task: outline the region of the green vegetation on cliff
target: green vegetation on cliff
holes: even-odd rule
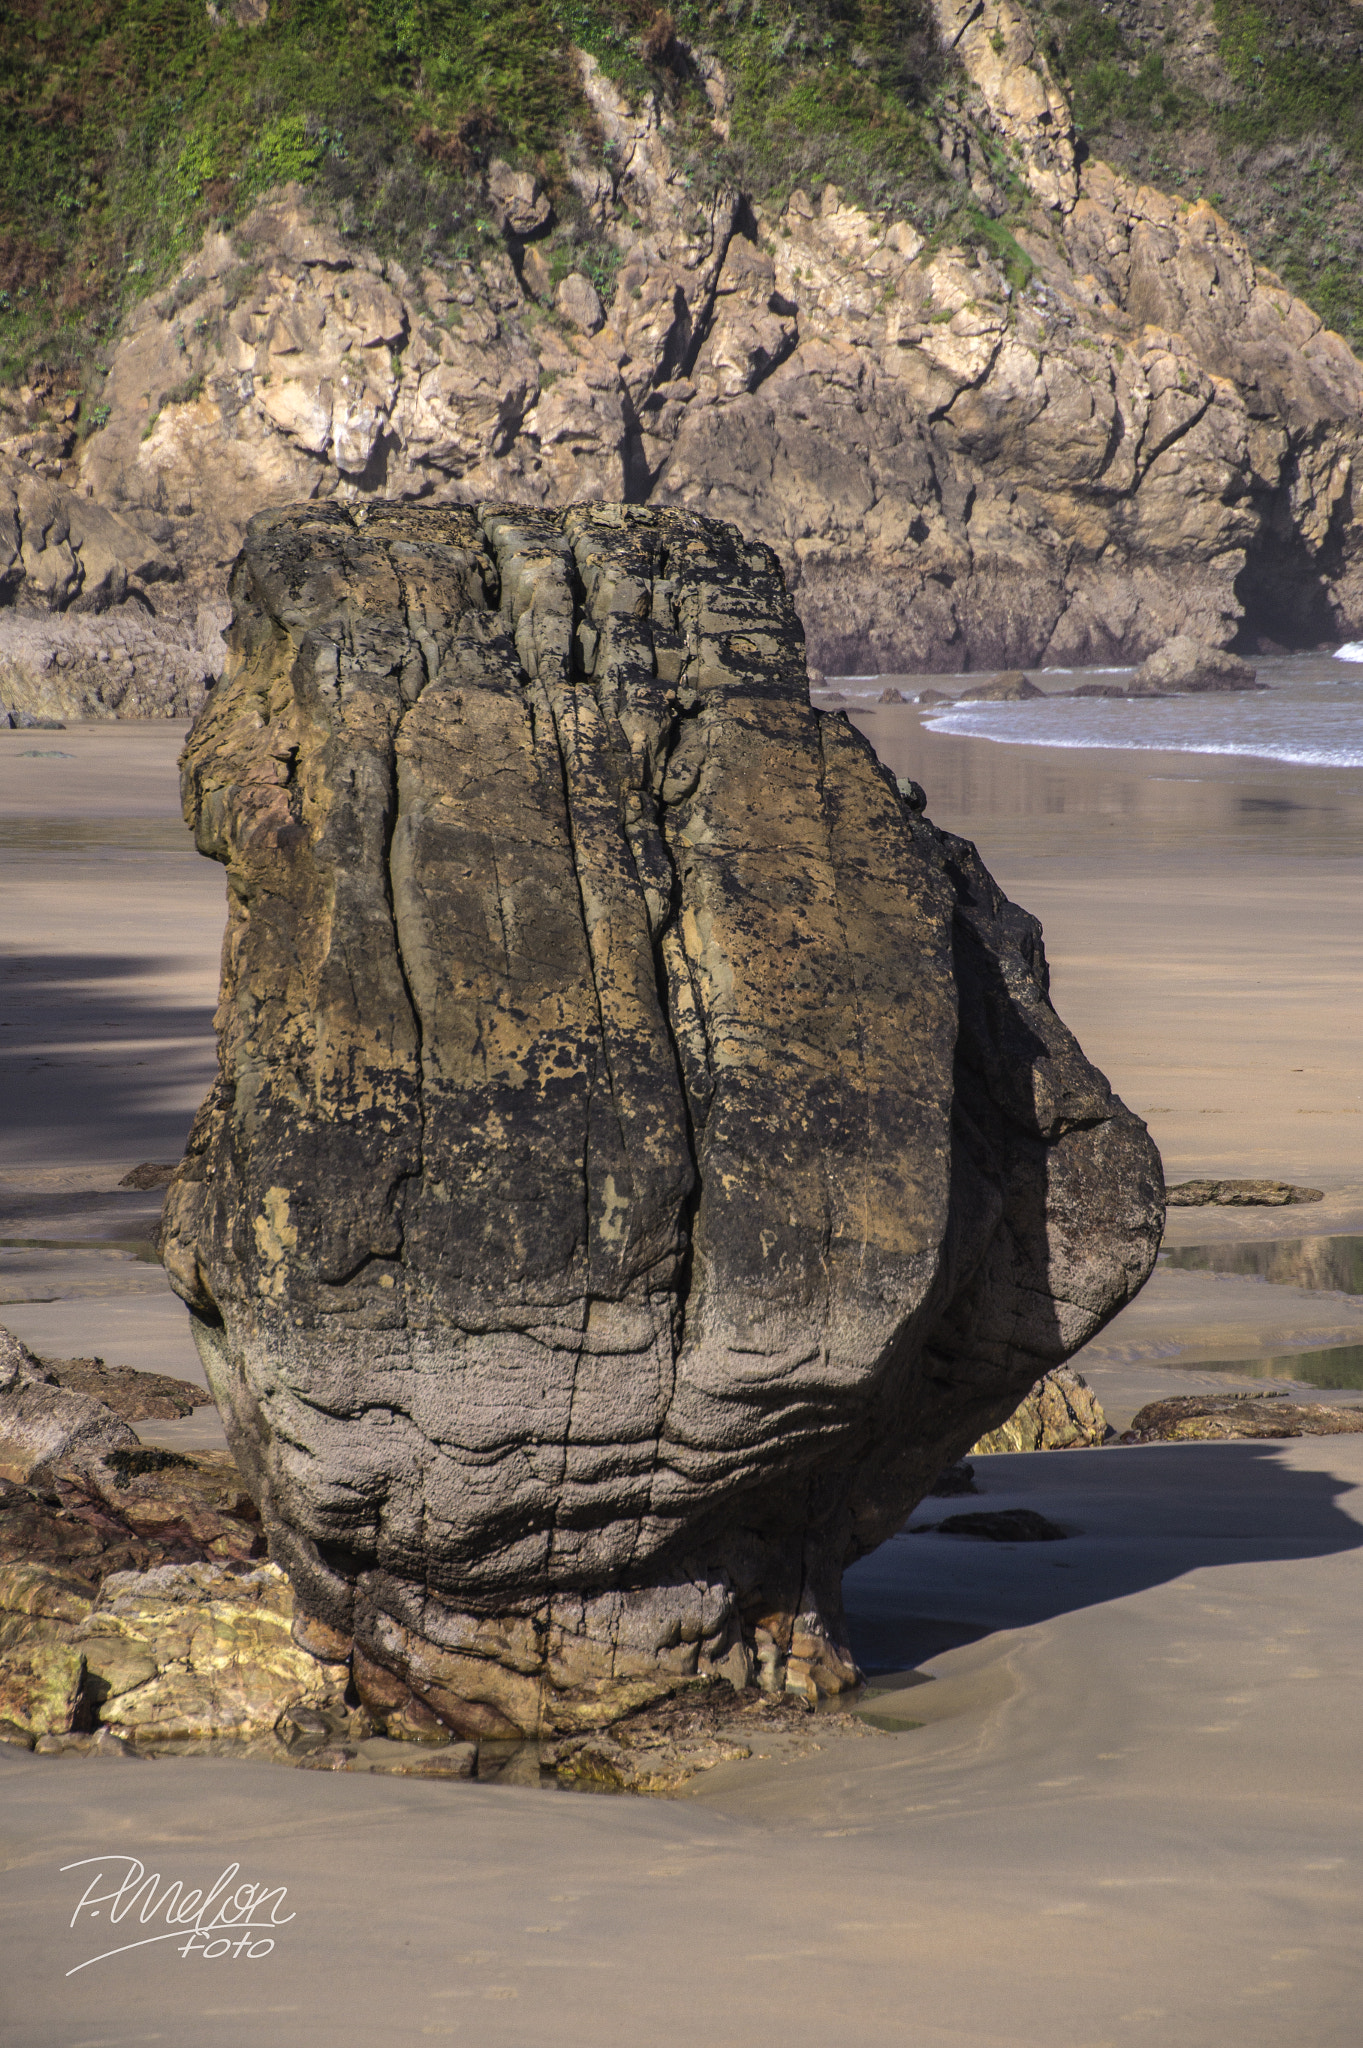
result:
[[[632,95],[657,88],[673,109],[681,151],[696,180],[736,175],[758,195],[831,178],[864,199],[938,218],[958,197],[942,170],[925,110],[941,70],[928,0],[739,0],[660,11],[644,0],[268,0],[33,0],[12,0],[0,46],[0,378],[70,371],[137,298],[164,281],[210,226],[231,227],[265,189],[291,179],[309,183],[343,227],[411,261],[472,251],[491,231],[482,217],[477,169],[495,152],[535,166],[553,188],[562,184],[565,148],[599,152],[600,142],[567,52],[578,44]],[[733,86],[730,143],[721,144],[689,46],[717,53]]]
[[[1254,254],[1358,349],[1363,347],[1363,12],[1349,0],[1213,0],[1210,21],[1195,0],[1044,0],[1040,6],[1052,60],[1071,91],[1077,127],[1091,152],[1142,180],[1178,195],[1207,197],[1245,236]]]
[[[409,265],[475,254],[494,238],[478,173],[496,153],[535,168],[551,188],[576,263],[608,290],[616,256],[583,218],[565,177],[570,157],[604,155],[603,141],[568,54],[574,44],[590,52],[631,98],[658,93],[674,121],[673,145],[697,192],[732,178],[761,201],[831,180],[863,203],[908,215],[927,232],[987,244],[1025,276],[1006,208],[1028,209],[1001,151],[992,167],[1001,197],[983,208],[966,183],[948,177],[939,148],[939,118],[969,94],[937,43],[929,0],[677,0],[671,13],[646,0],[211,0],[11,0],[0,45],[0,384],[31,379],[40,389],[98,382],[99,349],[135,301],[167,280],[209,227],[234,227],[266,188],[298,179],[340,227]],[[1254,253],[1358,347],[1363,347],[1363,13],[1348,0],[1214,0],[1210,13],[1198,0],[1032,0],[1086,146],[1146,183],[1211,200],[1246,234]],[[698,55],[718,57],[728,83],[727,139],[717,132]]]

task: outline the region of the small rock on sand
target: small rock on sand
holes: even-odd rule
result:
[[[1029,701],[1044,697],[1046,693],[1040,690],[1021,670],[999,673],[989,681],[974,685],[962,693],[960,702],[1008,701]]]
[[[1130,695],[1262,689],[1268,687],[1259,683],[1255,669],[1238,657],[1183,634],[1169,641],[1139,667],[1126,694]]]
[[[178,1162],[162,1163],[144,1162],[131,1169],[117,1184],[120,1189],[147,1191],[167,1187],[177,1171]]]
[[[996,1542],[1026,1542],[1063,1540],[1069,1532],[1035,1511],[1027,1508],[995,1511],[977,1511],[948,1516],[939,1523],[921,1526],[913,1530],[914,1534],[938,1533],[952,1536],[971,1537]]]

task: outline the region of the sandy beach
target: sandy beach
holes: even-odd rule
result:
[[[894,2048],[1165,2048],[1343,2048],[1358,2035],[1363,1782],[1354,1734],[1363,1661],[1363,1437],[1006,1456],[977,1462],[984,1506],[1038,1508],[1068,1532],[1064,1542],[1005,1546],[917,1531],[951,1509],[934,1500],[846,1581],[854,1644],[880,1717],[920,1724],[809,1745],[707,1772],[671,1801],[321,1775],[230,1762],[47,1759],[0,1751],[0,1862],[10,1935],[0,2010],[16,2048],[182,2041],[214,2048],[333,2043],[340,2034],[459,2039],[482,2048],[780,2040],[804,2048],[841,2036]],[[1001,884],[1044,921],[1057,1009],[1161,1143],[1168,1177],[1272,1175],[1323,1189],[1322,1203],[1286,1210],[1173,1212],[1169,1248],[1303,1241],[1363,1233],[1362,924],[1363,771],[1191,756],[1010,746],[928,730],[912,706],[856,713],[886,763],[925,785],[934,821],[973,838]],[[0,1025],[0,1320],[36,1348],[201,1376],[181,1311],[145,1246],[158,1198],[116,1189],[130,1166],[175,1158],[210,1073],[223,877],[194,854],[179,822],[174,763],[183,729],[169,724],[0,733],[5,989]],[[1249,1383],[1208,1368],[1363,1342],[1363,1295],[1166,1261],[1142,1296],[1078,1359],[1117,1425],[1156,1394]],[[89,1875],[61,1866],[108,1855],[201,1887],[228,1867],[288,1894],[269,1954],[207,1960],[169,1940],[90,1961],[157,1928],[118,1934],[77,1908]],[[212,1411],[141,1432],[167,1444],[216,1441]]]

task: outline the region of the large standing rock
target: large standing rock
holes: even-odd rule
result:
[[[236,1452],[310,1627],[354,1644],[358,1687],[386,1715],[410,1695],[462,1733],[571,1729],[615,1716],[696,1674],[831,1691],[854,1681],[838,1595],[843,1567],[891,1533],[938,1474],[1133,1295],[1154,1261],[1164,1210],[1157,1152],[1050,1009],[1039,926],[998,891],[973,850],[916,815],[847,720],[811,709],[800,632],[773,553],[698,515],[612,507],[542,512],[328,504],[261,514],[234,573],[229,665],[188,740],[183,789],[200,848],[229,867],[219,1075],[167,1200],[163,1245]]]

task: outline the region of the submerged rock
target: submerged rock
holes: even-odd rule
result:
[[[162,1244],[237,1455],[308,1627],[355,1646],[355,1683],[378,1717],[496,1737],[579,1730],[618,1718],[696,1677],[828,1693],[856,1682],[839,1596],[843,1568],[892,1533],[938,1474],[1132,1297],[1153,1264],[1164,1210],[1157,1152],[1051,1010],[1040,927],[1000,893],[969,844],[938,831],[906,801],[847,720],[811,708],[800,630],[773,553],[698,515],[595,506],[558,513],[326,503],[261,514],[233,575],[229,665],[186,744],[183,792],[200,848],[229,868],[219,1073],[166,1202]]]

